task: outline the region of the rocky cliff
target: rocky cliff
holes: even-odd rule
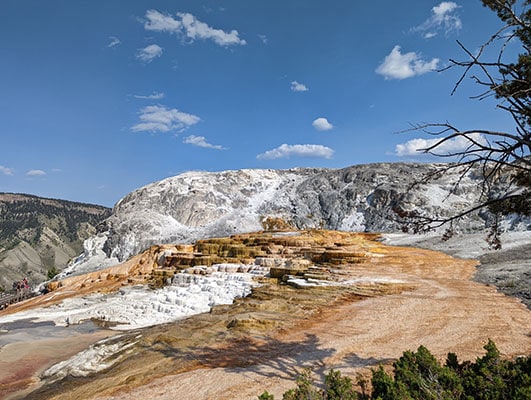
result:
[[[98,259],[101,266],[109,265],[108,260],[122,261],[154,244],[175,243],[189,243],[202,238],[217,237],[263,229],[264,221],[282,221],[296,228],[322,228],[349,231],[392,232],[400,231],[404,223],[403,216],[413,212],[433,216],[448,216],[466,209],[481,197],[480,172],[472,170],[463,175],[457,190],[454,185],[459,179],[460,171],[442,174],[438,179],[422,184],[417,183],[423,176],[432,175],[444,168],[443,164],[382,163],[355,166],[339,169],[245,170],[216,172],[189,172],[147,185],[132,192],[118,202],[98,235],[86,243],[85,259]],[[484,229],[490,215],[475,213],[459,222],[458,231],[474,231]],[[506,220],[506,229],[528,229],[521,220]]]

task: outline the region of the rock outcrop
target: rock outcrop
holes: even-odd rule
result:
[[[394,163],[361,165],[340,169],[245,170],[216,172],[189,172],[154,183],[133,191],[118,202],[97,239],[104,244],[101,249],[108,257],[122,261],[156,243],[189,243],[202,238],[219,237],[262,229],[264,218],[276,218],[298,229],[319,228],[367,232],[399,232],[404,224],[403,217],[413,213],[443,218],[466,209],[481,197],[480,175],[472,169],[460,179],[460,186],[456,189],[455,184],[459,179],[460,171],[447,172],[429,183],[417,183],[423,176],[436,174],[445,167],[441,164],[416,164]],[[485,213],[472,213],[462,220],[457,227],[460,231],[476,231],[484,228],[490,216]],[[505,228],[514,229],[521,221],[508,221]]]

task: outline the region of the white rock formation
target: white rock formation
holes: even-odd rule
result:
[[[299,228],[318,227],[351,231],[397,232],[401,230],[404,213],[413,212],[433,216],[448,216],[467,208],[479,199],[481,192],[479,176],[472,170],[461,181],[457,191],[454,186],[460,172],[445,173],[438,179],[427,184],[416,184],[423,176],[444,169],[442,164],[383,163],[353,166],[341,169],[244,170],[217,172],[189,172],[147,185],[132,192],[118,202],[97,239],[90,242],[91,252],[100,256],[94,257],[86,254],[83,261],[94,269],[108,264],[101,260],[102,249],[109,259],[122,261],[156,243],[189,243],[201,238],[224,236],[263,229],[260,220],[265,217],[279,217]],[[484,229],[488,215],[475,213],[461,220],[457,229],[468,232]],[[507,219],[506,229],[528,229],[529,221]],[[96,243],[101,246],[94,249]]]

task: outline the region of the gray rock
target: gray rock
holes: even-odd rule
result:
[[[201,238],[223,236],[262,229],[261,219],[265,217],[278,217],[298,228],[320,228],[356,231],[398,232],[404,226],[404,217],[412,213],[437,217],[446,217],[466,209],[479,200],[481,195],[480,176],[474,169],[462,178],[458,191],[453,187],[459,176],[459,170],[444,174],[429,183],[417,183],[422,177],[443,170],[444,164],[381,163],[353,166],[341,169],[245,170],[216,172],[189,172],[159,181],[133,191],[118,202],[102,230],[107,237],[103,248],[108,257],[124,260],[155,243],[189,243]],[[484,229],[489,217],[488,213],[473,213],[460,221],[456,228],[462,232],[473,232]],[[505,229],[527,229],[529,223],[520,219],[507,219]]]

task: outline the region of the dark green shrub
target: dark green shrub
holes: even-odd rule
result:
[[[324,399],[322,391],[316,388],[313,381],[311,374],[311,370],[307,368],[296,378],[297,388],[289,390],[283,394],[283,400],[322,400]]]
[[[340,372],[332,369],[329,374],[325,376],[325,392],[327,400],[357,400],[358,396],[353,387],[352,380],[348,377],[343,377]]]
[[[274,400],[274,396],[270,394],[266,391],[260,395],[259,397],[258,395],[258,400]]]
[[[55,276],[59,274],[59,270],[55,267],[57,266],[53,266],[47,270],[47,276],[50,280],[54,278]]]
[[[309,369],[304,370],[297,378],[297,387],[284,393],[283,400],[354,400],[358,399],[393,400],[452,400],[456,399],[469,400],[531,400],[531,355],[519,357],[513,360],[505,360],[500,357],[500,353],[491,339],[484,347],[486,354],[473,362],[460,363],[455,353],[449,353],[445,364],[441,365],[425,346],[420,346],[416,352],[406,351],[393,365],[392,373],[386,372],[382,366],[372,370],[372,393],[367,386],[367,382],[359,378],[357,383],[363,392],[357,393],[354,389],[351,379],[332,369],[325,377],[324,390],[318,389],[314,383]],[[273,396],[265,392],[258,400],[274,400]]]

